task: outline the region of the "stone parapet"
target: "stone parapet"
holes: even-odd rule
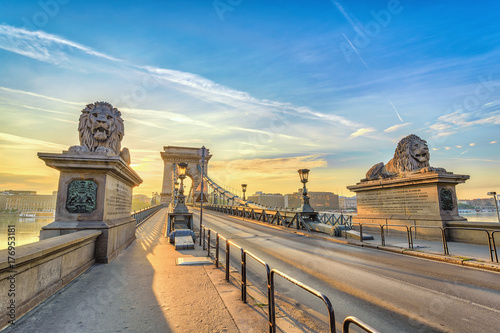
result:
[[[16,247],[14,261],[9,261],[8,249],[0,250],[0,288],[3,292],[0,296],[0,328],[8,325],[9,321],[18,318],[56,292],[94,264],[95,260],[94,256],[96,240],[102,233],[98,230],[86,230],[37,242]]]

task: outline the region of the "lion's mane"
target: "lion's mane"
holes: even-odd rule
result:
[[[82,113],[79,119],[79,124],[78,128],[80,140],[80,144],[88,148],[90,152],[95,152],[100,147],[110,148],[116,155],[120,155],[121,143],[124,133],[124,126],[120,111],[115,108],[110,104],[106,102],[97,102],[92,104],[88,104],[82,111]],[[89,119],[91,112],[97,108],[106,108],[112,112],[114,116],[114,120],[110,125],[109,132],[109,136],[103,143],[95,139],[93,134],[91,124]]]
[[[407,136],[400,140],[395,151],[393,159],[387,163],[386,168],[388,172],[395,173],[402,173],[415,171],[430,166],[429,162],[430,156],[429,152],[427,150],[426,156],[427,158],[425,162],[421,162],[414,157],[411,153],[410,148],[414,143],[416,141],[423,144],[427,142],[416,135],[412,134]]]

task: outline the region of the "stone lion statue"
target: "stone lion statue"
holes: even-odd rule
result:
[[[128,164],[130,164],[130,156],[128,148],[121,149],[121,141],[124,135],[124,126],[120,111],[115,108],[110,104],[106,102],[97,102],[87,105],[83,110],[79,120],[79,124],[78,128],[80,141],[81,146],[73,146],[69,148],[70,152],[79,154],[90,153],[95,153],[110,156],[119,156]]]
[[[382,162],[375,165],[367,172],[366,176],[367,180],[372,180],[391,177],[403,174],[422,172],[429,172],[433,171],[440,172],[446,172],[446,170],[442,168],[436,168],[430,167],[429,161],[430,159],[430,155],[427,142],[416,135],[412,134],[400,140],[395,151],[394,156],[385,166]]]

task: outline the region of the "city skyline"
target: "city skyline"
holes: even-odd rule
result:
[[[297,168],[311,168],[308,190],[333,192],[343,196],[354,196],[345,187],[357,183],[374,164],[389,161],[399,140],[408,134],[416,134],[427,141],[431,152],[431,165],[471,176],[470,180],[456,188],[459,199],[486,198],[489,191],[500,191],[499,166],[500,84],[497,71],[500,52],[500,29],[496,17],[500,4],[491,1],[469,4],[448,1],[422,4],[409,1],[371,1],[266,2],[228,1],[148,3],[49,0],[4,3],[0,19],[0,154],[3,164],[0,174],[0,190],[33,190],[45,195],[57,189],[59,172],[48,167],[36,156],[37,152],[59,153],[78,143],[77,120],[84,105],[98,101],[107,101],[120,110],[125,123],[125,135],[121,146],[130,148],[133,168],[145,180],[133,193],[150,195],[161,191],[163,164],[160,154],[164,146],[208,147],[213,156],[209,164],[209,175],[234,188],[247,183],[249,192],[294,193],[300,186]]]

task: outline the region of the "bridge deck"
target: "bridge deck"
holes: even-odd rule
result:
[[[198,250],[176,251],[161,234],[161,228],[166,216],[166,210],[163,209],[138,228],[136,241],[122,254],[111,263],[95,265],[72,283],[16,322],[15,326],[8,327],[4,332],[190,332],[239,332],[228,310],[221,299],[208,274],[211,270],[215,270],[213,265],[185,266],[176,266],[176,258],[183,257],[203,256]]]

